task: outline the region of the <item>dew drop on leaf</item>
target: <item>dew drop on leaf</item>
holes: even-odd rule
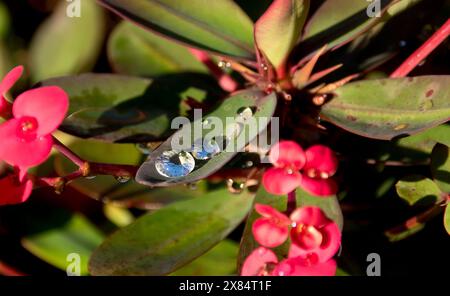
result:
[[[179,152],[174,150],[170,150],[168,151],[164,151],[155,161],[155,167],[159,174],[166,177],[170,178],[174,178],[183,177],[189,174],[194,169],[195,165],[195,161],[193,157],[190,153],[183,151]]]

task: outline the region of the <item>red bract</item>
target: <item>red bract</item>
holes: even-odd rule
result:
[[[255,220],[252,226],[253,235],[256,241],[263,246],[268,247],[275,247],[280,245],[285,242],[288,237],[289,233],[289,229],[288,228],[291,223],[290,219],[288,217],[269,206],[260,204],[256,204],[255,209],[262,217]]]
[[[245,266],[245,272],[251,271],[255,272],[247,275],[257,275],[256,270],[264,269],[264,274],[279,275],[334,275],[336,270],[336,263],[331,258],[335,255],[339,248],[341,241],[341,233],[336,223],[326,217],[322,210],[319,207],[309,206],[298,208],[291,213],[290,218],[268,205],[256,204],[255,209],[262,217],[256,219],[252,226],[252,230],[254,238],[260,245],[264,246],[257,249],[247,258]],[[263,247],[277,247],[286,241],[290,235],[291,243],[288,258],[278,264],[278,260],[275,260],[276,256],[269,250]],[[273,273],[266,268],[269,261],[272,263]],[[289,233],[289,226],[291,229]]]
[[[2,116],[6,117],[10,114],[11,110],[11,105],[5,98],[6,93],[8,92],[21,76],[23,72],[23,66],[20,66],[13,68],[3,79],[0,83],[0,116]]]
[[[337,193],[337,185],[335,181],[329,178],[334,175],[337,169],[338,163],[337,159],[333,151],[328,147],[321,145],[316,145],[311,147],[304,152],[302,148],[296,143],[292,141],[282,141],[275,145],[270,151],[269,158],[274,167],[269,169],[264,173],[262,181],[264,187],[270,193],[278,195],[284,195],[294,190],[299,186],[308,192],[316,196],[329,196]],[[302,174],[298,171],[302,169]]]
[[[241,274],[243,276],[267,275],[271,275],[271,270],[278,262],[277,257],[274,252],[269,249],[263,247],[259,247],[252,252],[246,259],[242,267]]]
[[[2,143],[0,147],[0,158],[10,164],[23,168],[25,168],[37,165],[45,161],[50,153],[53,142],[51,135],[58,127],[64,118],[68,108],[68,96],[61,88],[52,86],[48,87],[42,87],[27,91],[18,96],[14,102],[12,108],[13,118],[0,125],[0,139],[2,139]],[[8,86],[14,79],[8,78],[14,70],[7,75],[5,86]]]
[[[7,205],[16,204],[24,202],[28,199],[30,195],[33,188],[33,184],[31,180],[29,180],[27,175],[23,172],[20,173],[16,172],[15,174],[11,174],[4,177],[0,179],[0,187],[2,191],[2,195],[0,197],[0,206]]]
[[[301,257],[304,258],[312,254],[317,255],[318,262],[326,262],[333,257],[340,247],[341,239],[341,233],[336,223],[326,217],[320,208],[310,206],[296,209],[291,215],[290,217],[293,223],[290,235],[292,242],[289,252],[289,258]]]
[[[320,262],[316,261],[314,262],[309,259],[304,259],[299,257],[297,258],[291,258],[284,260],[277,265],[273,270],[271,275],[276,276],[334,276],[337,268],[335,260],[330,260],[326,262]]]

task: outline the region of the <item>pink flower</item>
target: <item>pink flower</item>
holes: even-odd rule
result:
[[[278,264],[276,266],[272,271],[271,275],[276,276],[334,276],[336,273],[336,262],[333,260],[329,260],[325,262],[321,262],[312,260],[308,258],[306,259],[298,257],[294,258],[289,258],[284,260]]]
[[[292,243],[289,252],[289,257],[291,258],[300,257],[305,258],[312,255],[317,256],[318,262],[326,262],[333,257],[340,247],[341,241],[341,233],[336,223],[326,217],[325,215],[319,207],[309,206],[296,209],[291,215],[290,218],[293,222],[290,234]]]
[[[313,258],[289,258],[279,262],[275,253],[269,249],[263,247],[259,247],[252,252],[246,259],[242,267],[241,274],[243,276],[334,276],[336,272],[336,263],[333,259],[326,262],[319,262]]]
[[[289,235],[289,225],[291,224],[291,220],[286,216],[275,209],[269,206],[260,204],[256,204],[255,209],[262,217],[255,220],[252,226],[253,235],[256,241],[263,246],[272,248],[280,245],[286,241]]]
[[[339,228],[335,222],[327,218],[323,212],[319,207],[309,206],[298,208],[288,217],[268,205],[256,204],[255,209],[262,217],[255,220],[252,226],[252,232],[255,239],[262,246],[271,248],[276,247],[284,243],[290,235],[292,243],[289,252],[289,258],[300,257],[305,258],[311,255],[317,256],[319,262],[325,262],[332,258],[339,248],[341,241],[341,234]]]
[[[33,188],[33,184],[24,171],[19,172],[21,173],[16,172],[0,179],[0,187],[2,191],[2,194],[0,198],[0,206],[14,204],[23,203],[28,199],[31,194]]]
[[[271,272],[278,262],[277,257],[274,252],[269,249],[263,247],[259,247],[252,252],[246,259],[242,267],[241,274],[243,276],[267,275],[271,275]]]
[[[316,196],[329,196],[337,193],[337,183],[331,178],[337,171],[338,161],[333,151],[328,147],[321,145],[315,145],[304,151],[296,142],[290,141],[281,141],[272,148],[269,154],[269,158],[274,167],[269,169],[264,173],[262,181],[264,187],[269,193],[279,195],[284,195],[294,190],[299,186],[308,192]],[[302,174],[298,171],[302,170]]]
[[[11,70],[4,78],[0,83],[0,116],[5,117],[10,116],[11,108],[10,104],[11,105],[5,98],[6,93],[8,93],[8,92],[21,76],[23,72],[23,66],[18,66]]]
[[[0,159],[5,161],[11,165],[25,168],[37,165],[45,161],[49,155],[53,144],[51,133],[56,130],[63,120],[68,109],[68,95],[59,87],[50,86],[33,89],[25,92],[18,96],[14,102],[12,108],[12,112],[13,118],[0,125],[0,138],[2,142],[0,146]],[[21,72],[15,68],[8,74],[2,82],[2,89],[7,89],[17,80]]]

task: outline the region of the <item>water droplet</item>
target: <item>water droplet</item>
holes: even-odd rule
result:
[[[227,183],[228,190],[232,193],[236,193],[237,194],[241,193],[244,189],[245,188],[245,184],[240,182],[236,182],[235,180],[231,179],[227,179],[226,183]]]
[[[399,46],[401,47],[405,47],[407,44],[408,43],[404,40],[402,40],[399,42]]]
[[[239,122],[246,122],[253,117],[254,113],[254,107],[242,107],[237,111],[238,115],[237,119],[235,119]]]
[[[265,71],[268,71],[268,66],[266,64],[262,63],[260,64],[261,68]]]
[[[197,159],[201,160],[205,160],[209,159],[218,154],[222,151],[221,150],[218,144],[214,139],[210,139],[210,140],[205,142],[203,139],[201,139],[195,143],[194,144],[191,152],[193,156]]]
[[[142,154],[149,155],[152,151],[153,150],[149,147],[148,143],[138,143],[137,145],[136,143],[136,147]]]
[[[202,126],[204,126],[204,127],[209,125],[211,122],[209,119],[204,119],[202,122]]]
[[[90,180],[91,180],[96,178],[95,174],[94,176],[86,176],[85,179]]]
[[[222,60],[218,62],[218,67],[223,68],[229,68],[231,67],[231,63],[227,61],[223,60]]]
[[[190,190],[197,190],[197,183],[188,183],[187,185]]]
[[[166,177],[171,178],[183,177],[189,174],[194,169],[195,165],[195,161],[191,154],[187,152],[183,151],[179,152],[174,150],[169,150],[171,151],[166,151],[156,158],[155,163],[156,170],[162,175]]]
[[[248,161],[247,160],[243,166],[243,168],[249,168],[253,166],[253,161],[249,160]]]
[[[131,180],[131,177],[129,176],[117,176],[116,179],[119,183],[126,183]]]
[[[418,65],[419,67],[424,65],[426,63],[426,59],[422,60]]]

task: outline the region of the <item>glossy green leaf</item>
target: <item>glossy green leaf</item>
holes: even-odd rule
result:
[[[190,72],[198,72],[207,73],[206,67],[193,56],[186,47],[170,41],[154,33],[127,22],[122,22],[112,32],[108,42],[108,55],[111,63],[115,71],[125,74],[149,77],[154,77],[166,74],[181,72],[185,71]]]
[[[54,85],[59,86],[67,92],[70,98],[70,105],[68,116],[60,128],[64,132],[84,138],[95,138],[112,142],[142,142],[156,140],[167,137],[170,132],[170,123],[173,118],[183,113],[185,107],[183,102],[186,98],[191,98],[200,102],[209,98],[221,95],[220,91],[211,77],[201,74],[184,73],[163,76],[153,80],[141,78],[109,74],[88,74],[50,79],[41,83],[41,85]]]
[[[402,231],[398,232],[393,232],[387,231],[384,233],[391,243],[392,242],[397,242],[405,239],[419,232],[423,229],[425,228],[426,224],[424,223],[417,223],[410,227],[411,228],[406,228]]]
[[[233,195],[224,189],[209,193],[195,200],[190,200],[173,204],[153,213],[142,216],[133,223],[115,233],[104,242],[94,253],[89,262],[89,270],[94,275],[160,275],[169,274],[205,253],[222,240],[244,219],[250,209],[253,199],[247,192],[240,195]]]
[[[433,178],[436,183],[442,191],[450,194],[450,149],[448,146],[441,144],[437,144],[433,149],[431,157],[431,167]],[[450,134],[447,134],[448,137]]]
[[[228,276],[236,273],[236,259],[239,249],[238,243],[228,240],[224,240],[214,247],[209,251],[192,262],[170,274],[173,276]]]
[[[418,175],[411,175],[401,179],[396,185],[396,189],[399,196],[403,199],[409,203],[409,205],[413,205],[420,201],[423,202],[435,202],[439,200],[442,194],[439,188],[434,181],[428,178]]]
[[[73,261],[75,259],[68,257],[71,253],[79,256],[80,261],[80,275],[88,275],[88,259],[96,247],[100,245],[104,238],[102,233],[98,230],[85,218],[81,214],[61,215],[55,213],[47,217],[41,217],[32,222],[42,226],[52,220],[51,216],[55,217],[58,216],[60,220],[57,224],[49,224],[47,227],[27,236],[22,239],[22,246],[34,255],[40,258],[50,264],[60,269],[65,271]]]
[[[397,145],[402,148],[414,149],[427,154],[431,153],[434,146],[438,143],[440,143],[450,147],[450,137],[448,136],[450,133],[450,125],[446,124],[443,124],[419,133],[415,135],[399,139],[396,142]]]
[[[259,134],[265,130],[275,110],[277,100],[275,92],[267,96],[263,91],[255,90],[245,90],[236,93],[222,102],[217,108],[206,116],[196,119],[190,124],[183,123],[183,127],[162,144],[154,151],[150,154],[148,159],[140,168],[136,176],[136,180],[142,184],[154,187],[161,187],[185,183],[191,183],[204,178],[217,171],[230,160],[237,152],[242,152],[245,145],[255,139]],[[204,160],[197,160],[193,171],[184,176],[170,178],[159,173],[155,164],[158,158],[163,152],[175,150],[187,153],[192,149],[194,143],[202,143],[204,139],[215,139],[222,148],[218,153],[211,158]],[[248,110],[251,114],[246,122],[238,121],[241,110]],[[173,147],[174,143],[182,147]],[[226,137],[229,141],[223,141]],[[225,142],[222,146],[222,141]]]
[[[297,207],[310,206],[315,206],[319,207],[323,210],[327,217],[337,223],[341,231],[343,227],[343,216],[336,196],[322,197],[318,197],[312,196],[303,190],[299,188],[296,191],[296,195]],[[252,226],[255,220],[261,216],[253,209],[247,220],[243,235],[241,240],[240,249],[238,257],[238,270],[240,270],[245,260],[251,252],[259,246],[253,237],[252,230]],[[261,185],[254,200],[254,205],[256,203],[269,205],[281,212],[285,212],[287,207],[287,196],[278,196],[268,193]],[[275,253],[282,257],[287,257],[290,242],[289,240],[282,245],[274,249]]]
[[[252,23],[248,16],[232,0],[217,0],[213,1],[205,0],[149,0],[145,1],[137,0],[99,0],[103,5],[125,18],[164,36],[191,46],[206,50],[222,55],[250,59],[254,58]]]
[[[450,120],[450,86],[450,76],[422,76],[411,78],[385,79],[360,81],[347,84],[335,91],[331,101],[323,106],[321,114],[324,118],[340,127],[356,134],[371,138],[388,140],[395,137],[415,134]]]
[[[50,18],[40,26],[35,34],[31,43],[30,54],[30,68],[32,79],[35,82],[53,77],[79,73],[90,70],[95,63],[102,47],[104,30],[104,18],[103,11],[94,0],[81,0],[80,5],[82,7],[80,17],[70,17],[67,15],[68,5],[65,1],[61,1]]]
[[[450,205],[447,205],[445,210],[444,217],[444,225],[446,230],[449,235],[450,235]]]
[[[378,23],[381,19],[380,17],[369,17],[367,10],[370,3],[366,1],[332,0],[327,0],[315,11],[306,24],[300,47],[311,52],[316,50],[328,43],[328,48],[335,48],[350,41],[371,28]],[[385,13],[387,7],[393,4],[396,0],[379,0],[381,10],[381,14]]]
[[[309,0],[275,0],[268,9],[255,24],[255,40],[260,50],[263,51],[271,63],[277,68],[285,62],[290,52],[297,42],[302,31],[309,9]]]

